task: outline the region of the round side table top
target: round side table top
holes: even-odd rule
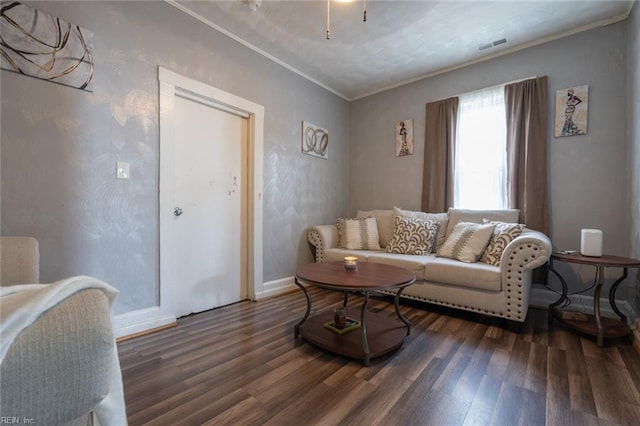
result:
[[[600,257],[590,256],[585,256],[578,252],[573,253],[553,252],[550,257],[552,260],[556,260],[564,262],[599,266],[640,268],[640,260],[624,257],[604,254]]]

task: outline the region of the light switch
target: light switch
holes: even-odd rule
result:
[[[123,162],[117,162],[117,178],[120,179],[129,179],[129,163]]]

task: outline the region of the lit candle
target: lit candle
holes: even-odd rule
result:
[[[344,266],[346,270],[357,270],[357,264],[358,258],[355,256],[348,256],[344,257]]]

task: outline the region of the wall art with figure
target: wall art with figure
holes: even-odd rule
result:
[[[404,120],[396,123],[396,156],[402,156],[413,155],[414,151],[413,136],[413,120]]]
[[[555,110],[555,137],[561,137],[587,134],[588,104],[588,85],[584,85],[563,89],[556,91]]]

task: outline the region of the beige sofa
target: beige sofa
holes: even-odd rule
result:
[[[338,247],[338,229],[336,225],[323,225],[310,227],[307,236],[316,262],[339,261],[348,255],[356,255],[360,261],[378,262],[406,268],[416,275],[416,283],[406,288],[402,297],[503,318],[517,322],[524,322],[528,311],[533,269],[546,263],[551,255],[551,243],[548,237],[540,232],[526,228],[514,239],[505,246],[497,266],[479,262],[470,263],[438,256],[434,253],[418,255],[387,253],[384,248],[392,232],[395,216],[399,214],[419,215],[419,212],[409,212],[394,208],[394,210],[377,210],[358,213],[358,217],[376,217],[381,250],[352,250]],[[478,211],[450,209],[443,217],[438,236],[444,241],[451,235],[456,224],[460,222],[483,223],[487,220],[509,222],[517,222],[518,211]]]

